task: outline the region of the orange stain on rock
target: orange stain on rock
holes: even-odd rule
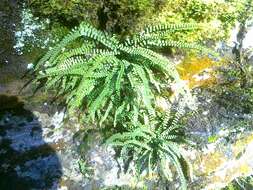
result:
[[[182,62],[177,65],[177,71],[179,72],[180,78],[188,83],[190,89],[192,89],[198,87],[207,86],[211,86],[217,82],[217,78],[215,68],[220,65],[220,62],[216,62],[209,58],[210,57],[204,56],[206,57],[186,57]]]

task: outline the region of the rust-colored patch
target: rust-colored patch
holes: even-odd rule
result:
[[[216,73],[215,71],[215,67],[219,66],[221,62],[216,62],[209,58],[210,57],[204,56],[206,57],[186,57],[181,63],[177,65],[177,69],[179,73],[181,79],[187,81],[188,84],[191,89],[202,86],[209,86],[215,84],[217,81]]]

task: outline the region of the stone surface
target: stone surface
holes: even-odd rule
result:
[[[253,137],[253,132],[252,128],[253,124],[253,114],[245,114],[240,111],[242,110],[233,110],[224,107],[215,101],[214,100],[214,96],[206,90],[198,91],[198,111],[193,115],[192,115],[187,128],[187,132],[191,135],[192,140],[194,141],[198,148],[188,150],[186,153],[191,161],[193,168],[193,178],[189,189],[198,190],[210,190],[225,188],[230,182],[239,177],[245,177],[253,174],[253,157],[252,153]]]

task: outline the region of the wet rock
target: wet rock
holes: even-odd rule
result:
[[[62,174],[62,168],[55,150],[43,139],[42,126],[34,114],[30,111],[26,110],[14,101],[20,99],[16,97],[9,97],[13,102],[12,106],[1,110],[0,117],[0,137],[1,135],[0,148],[1,151],[0,156],[0,189],[14,190],[18,189],[23,190],[34,189],[38,190],[48,188],[57,183]]]

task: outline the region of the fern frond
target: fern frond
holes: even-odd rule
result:
[[[195,30],[203,27],[202,26],[202,25],[194,23],[183,23],[179,24],[162,24],[158,25],[150,26],[146,28],[145,28],[144,32],[141,33],[142,34],[144,33],[144,35],[147,34],[159,32],[163,31],[170,32],[176,31],[189,30]]]
[[[109,37],[109,35],[102,32],[98,30],[91,25],[83,22],[83,23],[80,24],[79,30],[80,34],[84,37],[90,38],[101,43],[105,46],[111,49],[111,50],[117,50],[118,43],[119,44],[118,40],[117,40],[113,37]]]
[[[95,113],[100,107],[104,107],[103,106],[112,94],[113,92],[113,88],[115,81],[115,75],[116,71],[113,71],[105,80],[105,82],[104,87],[99,96],[97,97],[95,101],[90,104],[88,108],[90,115],[93,121],[95,118]]]
[[[117,68],[115,82],[111,82],[110,93],[106,94],[114,97],[110,100],[107,98],[108,101],[114,101],[113,105],[118,107],[126,100],[124,96],[130,94],[121,89],[126,88],[132,95],[131,100],[136,100],[143,103],[137,105],[144,106],[150,114],[145,116],[145,112],[137,114],[133,112],[133,103],[128,103],[129,115],[134,114],[136,119],[144,119],[148,122],[149,118],[154,112],[154,94],[160,91],[159,83],[154,74],[158,72],[161,76],[171,80],[179,80],[179,76],[174,65],[164,57],[151,50],[144,47],[143,41],[147,40],[147,44],[150,48],[150,45],[169,45],[178,47],[193,48],[201,49],[200,46],[190,45],[185,43],[171,42],[167,42],[163,39],[164,35],[167,31],[183,30],[196,28],[194,24],[168,25],[153,26],[146,29],[142,35],[138,35],[133,38],[134,46],[127,46],[123,40],[123,44],[114,36],[98,30],[92,26],[83,22],[79,27],[75,29],[43,57],[38,63],[35,70],[40,72],[37,79],[48,78],[49,88],[56,81],[57,88],[61,88],[58,92],[72,95],[76,93],[68,92],[71,90],[75,91],[79,88],[77,82],[70,85],[71,77],[81,77],[78,79],[92,80],[96,83],[102,85],[109,85],[101,81],[106,80],[107,76],[111,75],[113,68]],[[87,103],[86,108],[96,104],[94,103],[102,91],[94,90],[87,97]],[[73,47],[71,43],[82,37],[83,41],[81,47]],[[104,113],[104,107],[100,107],[94,106],[100,113]],[[104,104],[97,104],[101,106],[108,102],[103,100]],[[50,80],[57,77],[57,80]]]
[[[125,152],[129,152],[133,151],[137,170],[141,173],[146,167],[149,172],[154,172],[158,165],[160,165],[164,175],[168,177],[167,164],[169,163],[163,161],[169,159],[174,166],[175,166],[181,182],[181,186],[184,190],[187,188],[186,184],[186,180],[183,171],[183,169],[179,160],[184,158],[177,143],[172,140],[177,139],[179,136],[175,134],[169,134],[169,136],[174,138],[166,138],[160,134],[159,130],[157,131],[154,127],[141,126],[129,132],[119,133],[112,136],[108,139],[107,143],[113,146],[117,146],[121,147]]]
[[[121,81],[124,73],[125,67],[123,63],[124,62],[120,63],[120,67],[117,78],[115,83],[115,87],[116,93],[119,97],[120,95],[120,90],[121,88],[120,84],[121,86]]]
[[[187,184],[186,179],[184,175],[183,170],[177,156],[174,153],[169,147],[160,147],[163,149],[159,150],[161,155],[163,154],[167,154],[166,155],[170,160],[176,168],[177,172],[178,172],[181,184],[181,188],[182,190],[186,190],[187,188]]]
[[[71,57],[77,56],[84,55],[91,53],[92,49],[95,47],[94,44],[92,44],[88,42],[86,43],[80,47],[71,49],[71,50],[63,52],[63,53],[59,55],[57,62],[60,63],[64,62],[67,59]]]
[[[80,107],[82,104],[82,102],[86,95],[87,95],[93,90],[94,86],[94,81],[90,80],[85,80],[83,79],[78,87],[78,88],[74,96],[75,96],[74,100],[71,101],[70,108],[69,106],[70,111],[74,111],[74,109]]]
[[[121,105],[116,109],[114,117],[114,122],[113,123],[115,127],[117,125],[117,121],[120,114],[121,115],[125,107],[125,102],[123,102],[122,105]]]
[[[45,74],[39,76],[43,78],[51,76],[59,75],[81,75],[85,77],[91,77],[92,72],[103,64],[110,62],[108,61],[113,61],[114,57],[109,55],[110,56],[97,55],[97,56],[90,58],[88,61],[84,60],[80,57],[70,58],[65,61],[65,63],[55,67],[46,69],[45,72]]]
[[[154,98],[152,95],[151,89],[150,88],[149,81],[146,76],[146,74],[142,67],[138,65],[134,65],[134,67],[136,71],[137,75],[138,74],[142,81],[143,85],[141,90],[140,90],[141,92],[144,105],[146,106],[150,115],[155,115],[155,112],[151,103]]]
[[[101,119],[99,123],[99,124],[101,127],[103,123],[107,118],[109,114],[113,108],[113,104],[114,103],[110,102],[105,112],[105,113]]]
[[[165,40],[155,40],[147,42],[148,45],[151,45],[159,47],[174,47],[181,48],[194,49],[201,50],[201,51],[205,49],[201,46],[196,44],[181,42],[177,41]]]
[[[59,54],[59,53],[63,51],[66,46],[71,42],[72,42],[81,36],[81,32],[80,34],[79,30],[74,29],[73,31],[66,36],[65,37],[64,39],[49,51],[41,58],[37,64],[36,63],[35,69],[39,69],[39,67],[44,65],[45,67],[45,64],[50,67],[55,60]]]

